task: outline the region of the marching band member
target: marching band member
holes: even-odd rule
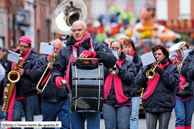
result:
[[[56,58],[55,62],[54,62],[52,71],[51,72],[52,77],[52,81],[56,82],[57,87],[61,87],[63,86],[69,88],[70,64],[72,62],[76,62],[73,57],[76,52],[77,56],[78,57],[83,58],[92,57],[101,58],[104,65],[108,68],[113,67],[116,62],[116,59],[112,52],[106,46],[99,42],[93,41],[91,38],[85,23],[81,21],[77,21],[73,23],[72,28],[72,35],[68,40],[66,44],[67,46],[62,49],[61,50]],[[90,129],[99,129],[100,127],[100,113],[92,112],[77,112],[73,113],[70,113],[70,121],[72,129],[84,129],[84,125],[86,118],[87,120],[87,128]],[[61,83],[62,78],[66,73],[66,84],[62,86],[62,81]],[[78,63],[81,60],[77,60]],[[65,91],[64,94],[66,94]]]
[[[162,129],[168,129],[168,126],[171,115],[171,113],[176,103],[176,97],[175,88],[178,86],[180,78],[179,77],[179,73],[177,69],[174,65],[172,65],[170,60],[169,58],[169,54],[164,45],[153,45],[151,49],[153,52],[156,59],[160,62],[157,66],[155,70],[156,73],[154,78],[149,80],[146,76],[146,72],[153,66],[149,65],[145,67],[142,67],[135,79],[135,84],[139,86],[143,85],[144,89],[144,93],[142,97],[143,106],[145,111],[146,119],[147,129],[156,129],[157,121],[158,118],[159,120],[159,128]]]
[[[130,120],[130,128],[133,129],[138,129],[138,125],[139,113],[140,95],[142,90],[142,88],[137,86],[133,83],[132,86],[132,108]],[[124,45],[124,52],[128,55],[132,56],[133,58],[133,60],[132,60],[135,66],[136,70],[137,74],[138,73],[142,66],[142,62],[140,57],[136,54],[137,50],[133,41],[134,40],[128,39],[126,39],[123,41]]]
[[[119,61],[118,59],[116,68],[117,67],[119,71],[118,74],[114,75],[110,73],[108,68],[105,67],[104,73],[105,75],[104,95],[103,113],[103,117],[105,121],[105,127],[108,129],[127,129],[129,128],[129,124],[131,111],[131,84],[133,81],[135,77],[136,73],[135,67],[132,61],[126,59],[126,56],[124,52],[122,52],[124,47],[122,41],[118,40],[113,40],[110,44],[110,48],[113,49],[118,49],[119,57]]]
[[[191,129],[191,124],[194,107],[193,102],[194,104],[193,91],[193,85],[194,87],[193,78],[194,77],[193,74],[194,69],[193,65],[194,61],[193,62],[194,56],[194,50],[192,49],[189,53],[187,57],[184,59],[182,67],[180,73],[185,79],[180,80],[180,83],[182,80],[183,84],[185,82],[189,82],[189,85],[182,90],[182,92],[181,94],[179,89],[177,92],[177,96],[176,103],[175,109],[174,107],[176,118],[176,129]],[[182,48],[183,49],[185,46]],[[187,48],[188,50],[188,47]]]
[[[19,50],[15,52],[19,53],[22,52],[21,55],[24,59],[23,67],[16,71],[20,74],[20,79],[15,85],[15,89],[14,89],[12,97],[9,108],[8,121],[21,121],[22,117],[22,112],[24,108],[25,117],[26,121],[33,121],[34,119],[34,113],[36,104],[37,94],[36,96],[37,91],[36,88],[36,84],[32,81],[31,77],[31,73],[32,69],[35,64],[35,63],[38,58],[38,56],[32,52],[31,51],[31,38],[26,36],[22,36],[19,40]],[[5,94],[6,89],[7,90],[6,84],[10,83],[9,82],[7,75],[11,70],[12,72],[15,63],[9,61],[6,67],[6,77],[4,81],[4,96]]]
[[[42,102],[42,106],[41,104],[42,109],[43,121],[56,121],[56,120],[58,116],[58,120],[62,122],[62,128],[65,129],[70,129],[70,121],[68,109],[69,111],[69,109],[67,97],[66,91],[67,93],[66,87],[58,88],[51,79],[50,79],[47,84],[45,89],[44,90],[41,94]],[[36,65],[34,66],[31,75],[35,82],[39,81],[45,70],[49,62],[49,60],[52,55],[46,55],[41,57],[36,61]],[[57,54],[58,54],[61,49],[63,48],[64,44],[61,40],[57,39],[55,39],[55,40],[51,42],[53,44],[54,48],[54,53]],[[49,69],[42,80],[40,85],[43,87],[47,81],[48,78],[52,69],[52,65],[50,64],[48,69]]]

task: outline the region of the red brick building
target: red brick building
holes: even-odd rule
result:
[[[37,53],[39,50],[40,42],[48,42],[54,39],[59,37],[52,25],[52,15],[55,9],[62,0],[4,0],[0,0],[0,26],[4,31],[0,31],[0,47],[5,47],[9,49],[12,45],[17,43],[18,39],[24,34],[32,38],[32,47],[36,49]],[[120,6],[127,8],[130,7],[138,18],[140,14],[141,8],[146,1],[152,1],[156,5],[157,11],[156,15],[156,19],[162,21],[166,25],[176,32],[179,33],[190,41],[194,39],[190,37],[190,33],[194,32],[194,25],[193,21],[194,17],[194,10],[193,6],[194,4],[194,0],[83,0],[86,5],[87,9],[87,16],[86,23],[91,23],[95,19],[97,19],[100,14],[106,13],[108,8],[115,2],[119,2]],[[184,26],[190,26],[190,29],[183,27]],[[177,23],[178,27],[176,29]]]

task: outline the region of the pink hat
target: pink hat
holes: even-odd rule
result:
[[[27,36],[23,36],[18,40],[21,41],[31,44],[31,38]]]

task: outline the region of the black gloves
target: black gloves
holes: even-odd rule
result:
[[[161,68],[157,66],[157,69],[156,67],[155,72],[161,75],[163,71],[163,69],[161,69]]]
[[[146,71],[151,69],[153,65],[154,64],[150,64],[146,67]]]

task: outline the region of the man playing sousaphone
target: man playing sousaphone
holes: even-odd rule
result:
[[[70,124],[69,111],[68,113],[69,108],[68,104],[66,91],[66,87],[58,88],[54,83],[50,78],[49,80],[50,73],[52,69],[52,63],[53,63],[50,59],[57,55],[62,48],[63,48],[64,44],[61,40],[57,39],[56,39],[51,42],[53,44],[54,50],[54,54],[52,55],[45,55],[41,57],[36,61],[36,65],[34,66],[31,74],[34,81],[39,81],[38,85],[37,83],[37,88],[41,93],[42,104],[41,105],[43,118],[42,121],[56,121],[58,116],[58,120],[61,121],[62,125],[62,128],[69,129],[70,129]],[[40,79],[43,74],[44,74],[44,75],[41,81]]]
[[[58,87],[67,87],[69,90],[70,64],[72,62],[80,62],[80,60],[75,61],[74,56],[74,54],[81,58],[93,57],[94,58],[100,58],[104,65],[108,68],[110,68],[114,66],[116,62],[116,59],[112,52],[106,46],[99,42],[93,41],[91,38],[85,23],[82,21],[77,21],[73,23],[72,28],[72,35],[68,40],[66,44],[67,46],[61,49],[61,51],[59,52],[53,65],[53,68],[51,72],[52,78],[51,78],[53,82],[55,82]],[[99,129],[100,127],[100,115],[102,114],[95,112],[76,112],[74,113],[70,113],[70,120],[72,129],[84,129],[84,125],[86,118],[87,120],[87,125],[88,129]],[[63,75],[66,75],[66,84],[62,85],[61,79],[62,80]]]
[[[20,68],[16,71],[20,74],[20,79],[19,81],[15,83],[15,87],[9,107],[8,121],[21,121],[22,117],[22,112],[24,108],[25,117],[26,121],[33,121],[34,119],[34,114],[36,103],[37,98],[36,94],[37,92],[36,88],[36,84],[32,81],[31,77],[31,73],[32,69],[35,64],[35,63],[38,58],[38,56],[32,52],[31,51],[31,38],[26,36],[22,36],[19,40],[19,50],[15,52],[17,53],[21,53],[20,57],[21,56],[24,60],[23,65],[24,66]],[[7,77],[8,73],[14,69],[14,65],[15,63],[9,61],[6,67],[6,77],[4,81],[4,95],[6,94],[5,91],[9,89],[6,87],[5,87],[9,82],[8,78]]]

